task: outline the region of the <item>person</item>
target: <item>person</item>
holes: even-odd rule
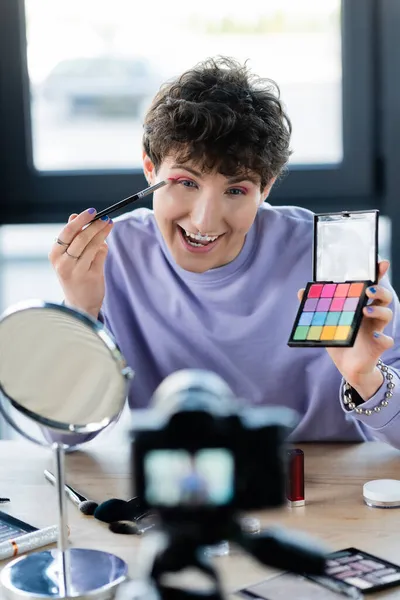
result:
[[[180,479],[178,483],[179,489],[179,500],[182,504],[191,505],[203,505],[208,503],[211,499],[208,487],[208,482],[199,471],[197,467],[195,457],[190,457],[187,471]]]
[[[247,67],[228,57],[209,58],[161,87],[145,116],[143,139],[143,171],[149,185],[166,179],[168,184],[154,192],[153,209],[135,208],[112,222],[108,217],[85,228],[96,212],[92,208],[70,217],[48,255],[65,293],[65,303],[104,321],[136,374],[127,397],[132,410],[147,407],[155,389],[169,373],[186,368],[201,368],[217,372],[240,398],[252,406],[283,405],[297,410],[300,421],[290,436],[292,441],[358,441],[379,439],[400,449],[400,364],[399,301],[387,278],[388,260],[379,261],[379,283],[368,289],[369,306],[365,307],[361,326],[353,348],[289,348],[287,343],[297,310],[302,289],[312,276],[313,212],[294,206],[272,206],[267,200],[275,181],[284,173],[290,154],[291,125],[274,81],[259,78]]]

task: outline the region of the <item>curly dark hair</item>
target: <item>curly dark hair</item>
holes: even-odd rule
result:
[[[180,164],[191,160],[205,172],[216,171],[228,177],[251,171],[259,175],[261,180],[261,190],[272,178],[281,174],[291,154],[290,147],[291,123],[283,108],[277,83],[269,79],[262,79],[250,73],[248,67],[229,57],[208,58],[183,74],[178,78],[164,84],[156,95],[145,117],[143,141],[144,149],[157,170],[167,156],[172,155]]]

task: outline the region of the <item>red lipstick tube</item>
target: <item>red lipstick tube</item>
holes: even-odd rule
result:
[[[298,449],[290,449],[287,454],[288,458],[287,484],[286,491],[286,495],[288,500],[289,506],[294,507],[305,506],[304,481],[304,454],[302,450]]]

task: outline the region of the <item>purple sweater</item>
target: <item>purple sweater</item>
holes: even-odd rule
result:
[[[103,307],[104,322],[116,339],[128,363],[136,373],[129,392],[130,408],[146,408],[155,389],[166,376],[181,368],[198,368],[216,371],[229,385],[235,394],[245,399],[251,405],[284,405],[297,411],[301,420],[290,438],[294,441],[356,441],[381,439],[400,449],[400,390],[398,369],[400,365],[399,302],[396,296],[392,307],[395,317],[386,332],[395,338],[395,346],[383,355],[384,363],[393,366],[395,389],[388,406],[368,417],[345,411],[340,400],[342,378],[324,348],[288,348],[287,343],[298,307],[297,291],[312,279],[313,213],[296,207],[273,207],[266,202],[260,209],[239,256],[229,264],[200,274],[185,271],[174,262],[157,227],[152,210],[137,209],[117,219],[109,239],[109,253],[106,263],[106,295]],[[363,407],[373,409],[384,398],[385,384]],[[390,287],[387,277],[380,284]]]

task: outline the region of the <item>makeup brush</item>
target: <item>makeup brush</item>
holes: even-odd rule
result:
[[[116,521],[109,524],[109,529],[114,533],[120,534],[141,535],[147,531],[155,527],[156,523],[150,523],[146,525],[141,526],[140,521],[136,522],[127,520],[119,520],[121,521]]]
[[[115,498],[110,499],[100,504],[94,512],[95,518],[107,523],[124,520],[135,520],[140,518],[147,514],[148,510],[143,505],[139,497],[135,497],[127,501]]]
[[[95,508],[94,514],[95,518],[107,523],[110,523],[117,520],[128,518],[129,516],[127,512],[127,501],[120,499],[113,498],[103,502]]]
[[[84,514],[88,516],[92,516],[98,506],[97,502],[91,501],[69,485],[65,484],[64,487],[66,493],[69,498],[78,509]],[[44,470],[45,477],[52,485],[56,485],[56,480],[53,474],[49,470]]]
[[[143,198],[158,189],[167,184],[167,181],[161,181],[156,184],[149,187],[139,192],[116,203],[101,211],[93,218],[91,222],[95,221],[106,215],[108,215],[126,206],[131,203]]]

